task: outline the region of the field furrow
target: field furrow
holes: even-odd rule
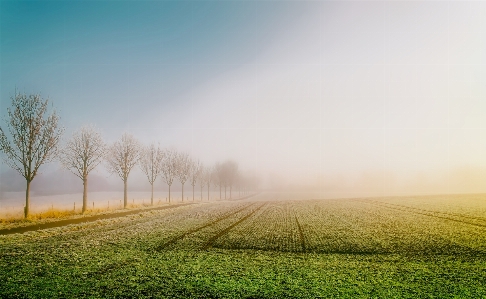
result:
[[[457,222],[464,224],[471,225],[479,227],[486,228],[486,219],[482,217],[476,217],[455,213],[448,213],[428,210],[401,205],[388,203],[374,200],[362,200],[368,203],[373,204],[391,209],[395,209],[401,211],[407,212],[433,217],[439,219]]]
[[[305,236],[302,228],[298,220],[297,216],[294,216],[296,224],[297,224],[298,229],[301,243],[302,251],[305,252],[306,252],[306,245]]]
[[[215,235],[208,240],[201,248],[205,250],[212,246],[216,240],[229,232],[229,231],[249,218],[254,214],[260,210],[265,206],[265,202],[264,204],[259,205],[256,209],[250,212],[246,215],[240,219],[229,226],[220,231]]]
[[[187,236],[193,234],[206,228],[210,226],[213,226],[220,222],[229,218],[247,209],[253,205],[255,204],[253,203],[248,203],[250,204],[246,204],[242,207],[239,207],[234,210],[228,212],[221,216],[216,219],[204,224],[188,230],[174,237],[160,245],[155,248],[156,251],[160,251],[169,246],[172,245],[181,240]]]
[[[270,202],[259,211],[243,223],[239,225],[214,242],[213,247],[231,249],[248,249],[271,250],[298,252],[302,251],[298,229],[289,203],[285,202],[274,202]]]

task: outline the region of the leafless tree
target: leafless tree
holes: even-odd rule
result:
[[[200,161],[198,160],[199,161],[194,161],[191,163],[190,172],[191,184],[193,188],[193,202],[194,200],[194,189],[196,184],[199,179],[200,181],[201,173],[201,169],[202,165]]]
[[[83,180],[83,199],[82,212],[84,213],[87,208],[88,174],[102,162],[105,154],[105,144],[99,131],[93,126],[88,125],[82,127],[78,130],[74,132],[70,140],[69,139],[61,152],[60,159],[63,166],[68,169],[74,174]]]
[[[221,196],[222,191],[222,187],[224,184],[224,178],[225,180],[224,173],[224,168],[222,164],[220,163],[216,163],[214,167],[214,171],[213,173],[214,177],[213,178],[213,182],[216,187],[219,187],[220,195],[220,199],[222,199],[222,194]]]
[[[165,183],[168,185],[169,189],[169,202],[170,204],[171,194],[170,190],[174,179],[176,177],[177,173],[177,152],[172,149],[168,149],[164,151],[162,166],[162,177]]]
[[[208,191],[208,202],[210,199],[210,188],[211,184],[214,180],[215,176],[215,171],[213,167],[205,167],[203,176],[205,181],[207,185]]]
[[[146,147],[141,150],[140,159],[140,166],[142,170],[146,175],[151,186],[151,205],[153,205],[153,189],[154,191],[153,185],[156,179],[162,170],[162,166],[164,157],[164,153],[159,146],[156,147],[153,143]]]
[[[244,174],[238,174],[238,183],[241,190],[242,188],[243,194],[248,194],[251,192],[256,192],[258,188],[259,182],[259,181],[258,177],[254,174],[248,172]]]
[[[229,160],[224,162],[222,166],[223,168],[224,179],[225,191],[225,200],[226,198],[226,187],[229,186],[230,188],[230,198],[232,198],[232,188],[233,186],[236,182],[238,174],[238,164],[231,160]]]
[[[117,141],[108,148],[106,158],[108,171],[112,173],[116,173],[123,180],[124,184],[124,208],[128,207],[127,206],[127,187],[128,177],[131,171],[135,165],[139,162],[140,154],[140,145],[133,135],[126,133],[124,133],[121,138],[122,139]]]
[[[191,167],[191,162],[192,162],[187,153],[183,152],[179,152],[178,154],[177,152],[176,165],[177,165],[176,170],[177,168],[176,175],[177,177],[181,183],[182,187],[182,201],[184,201],[184,185],[188,178],[189,178]]]
[[[12,98],[12,107],[7,109],[8,118],[6,120],[8,131],[10,139],[0,126],[0,151],[6,155],[2,158],[6,164],[21,174],[26,180],[26,203],[24,209],[24,217],[27,218],[29,214],[30,204],[30,184],[38,172],[40,166],[45,163],[49,162],[56,158],[58,154],[58,147],[61,136],[63,132],[63,128],[59,127],[59,117],[55,111],[48,115],[48,100],[43,100],[39,94],[34,94],[28,95],[15,92],[15,94]]]
[[[238,196],[241,197],[242,188],[243,182],[243,177],[241,173],[239,172],[238,172],[236,177],[235,180],[235,186],[237,187],[238,191]]]
[[[201,190],[200,195],[201,196],[200,200],[202,201],[203,197],[203,188],[206,184],[206,177],[205,172],[206,174],[206,169],[204,165],[201,164],[199,172],[199,182]]]

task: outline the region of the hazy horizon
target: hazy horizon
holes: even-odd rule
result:
[[[106,141],[112,142],[120,138],[123,132],[130,132],[145,144],[153,142],[183,151],[209,165],[229,159],[237,161],[242,171],[259,174],[263,188],[287,191],[308,190],[328,196],[334,194],[378,195],[486,192],[486,25],[486,2],[420,1],[157,1],[0,1],[0,107],[2,122],[16,88],[21,92],[38,93],[52,101],[65,129],[64,141],[80,126],[91,123],[100,128]],[[82,190],[82,182],[55,163],[41,167],[42,175],[33,180],[33,190]],[[93,174],[93,190],[122,188],[122,181],[100,165]],[[23,178],[0,163],[0,193],[23,190]],[[129,189],[138,190],[150,186],[138,168],[129,179]],[[158,178],[155,187],[162,191],[166,185]]]

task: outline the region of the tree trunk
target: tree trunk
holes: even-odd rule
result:
[[[30,185],[31,181],[27,180],[26,191],[26,203],[24,209],[24,217],[27,218],[29,214],[30,206]]]
[[[85,213],[87,209],[88,202],[87,201],[87,197],[88,183],[88,179],[86,175],[83,179],[83,200],[82,213]]]
[[[151,185],[151,205],[153,206],[154,205],[153,200],[153,182]]]
[[[125,179],[124,182],[124,208],[127,208],[127,179]]]
[[[202,202],[203,194],[203,186],[201,186],[201,199],[200,199]]]
[[[184,184],[182,184],[182,202],[184,202],[183,198],[184,196]]]
[[[193,203],[194,201],[194,184],[193,186]]]
[[[169,190],[169,204],[170,202],[170,194],[171,196],[170,190],[171,186],[169,185],[168,184]]]
[[[209,192],[210,194],[210,187],[208,184],[208,202],[209,200],[210,196]]]

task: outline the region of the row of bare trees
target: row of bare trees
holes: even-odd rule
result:
[[[151,186],[151,205],[154,201],[154,184],[159,175],[168,186],[169,190],[169,204],[171,199],[171,188],[175,178],[180,181],[182,189],[182,202],[184,198],[184,186],[188,180],[192,186],[193,202],[195,194],[195,186],[199,181],[201,188],[201,201],[203,187],[207,185],[209,191],[212,182],[220,188],[220,200],[221,198],[221,188],[224,187],[226,200],[226,190],[229,186],[231,196],[231,191],[238,179],[238,165],[232,161],[227,161],[223,163],[217,163],[214,168],[204,167],[200,161],[191,159],[187,153],[177,151],[173,149],[162,149],[159,145],[151,144],[147,146],[142,145],[131,135],[127,133],[123,134],[121,139],[108,146],[104,143],[100,133],[93,126],[85,126],[75,132],[71,138],[60,151],[59,156],[63,166],[83,180],[83,213],[87,207],[87,194],[88,174],[105,159],[108,172],[119,176],[124,184],[124,207],[127,208],[128,198],[128,180],[131,170],[138,164]]]
[[[127,208],[128,177],[137,164],[146,176],[151,186],[151,202],[153,206],[153,196],[154,184],[159,176],[168,186],[170,203],[170,191],[175,179],[178,179],[182,187],[182,200],[184,200],[184,186],[187,181],[192,185],[194,201],[194,189],[198,182],[201,188],[201,201],[202,199],[203,187],[207,186],[209,199],[209,192],[211,184],[219,187],[221,200],[223,187],[226,195],[228,187],[231,199],[233,187],[238,184],[241,190],[252,183],[250,179],[242,177],[239,173],[237,163],[233,161],[227,161],[211,167],[203,165],[200,161],[191,159],[187,153],[177,151],[173,149],[162,149],[159,145],[151,144],[145,147],[133,136],[127,133],[123,134],[121,139],[109,145],[105,143],[99,131],[94,126],[85,126],[74,132],[70,139],[63,146],[59,145],[64,129],[59,126],[59,118],[54,111],[48,115],[49,100],[43,100],[40,95],[29,95],[16,93],[12,100],[12,108],[8,108],[7,126],[10,139],[0,126],[0,151],[4,153],[4,161],[23,176],[27,183],[24,213],[25,217],[29,216],[30,198],[30,184],[38,172],[39,167],[44,163],[59,159],[64,168],[69,170],[83,181],[83,199],[82,212],[87,210],[88,174],[104,161],[109,172],[118,175],[124,183],[124,207]]]

